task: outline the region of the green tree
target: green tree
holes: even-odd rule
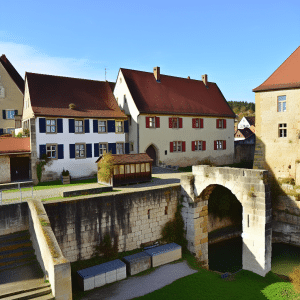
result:
[[[112,175],[114,162],[114,159],[111,153],[112,152],[109,152],[104,154],[100,161],[98,172],[98,177],[101,181],[109,183],[107,182],[109,182]]]

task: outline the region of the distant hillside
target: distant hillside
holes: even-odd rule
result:
[[[246,115],[251,115],[255,113],[255,103],[242,101],[228,101],[228,103],[235,114],[240,115],[238,114],[242,113]]]

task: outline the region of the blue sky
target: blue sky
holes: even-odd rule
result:
[[[120,67],[152,72],[154,66],[160,66],[162,74],[201,80],[201,75],[208,74],[208,81],[216,82],[227,100],[255,102],[255,94],[251,91],[270,76],[275,70],[300,44],[300,0],[286,1],[164,1],[129,1],[63,0],[59,1],[14,0],[5,2],[0,18],[0,55],[5,54],[23,78],[26,71],[47,74],[98,80],[105,80],[105,68],[107,68],[107,80],[115,82]]]

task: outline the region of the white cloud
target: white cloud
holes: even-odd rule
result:
[[[52,57],[30,46],[29,45],[11,42],[0,42],[0,55],[5,54],[15,68],[24,79],[25,72],[28,72],[46,74],[52,75],[73,77],[100,80],[104,80],[104,71],[102,78],[100,75],[96,68],[95,70],[95,65],[102,69],[103,69],[102,62],[94,61],[84,58],[76,59],[78,58],[58,57]]]

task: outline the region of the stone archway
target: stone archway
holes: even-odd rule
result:
[[[207,192],[202,193],[209,186],[216,184],[226,187],[234,194],[243,207],[243,231],[242,235],[243,241],[243,269],[251,271],[264,277],[271,269],[272,237],[272,229],[271,224],[272,214],[270,192],[268,181],[268,172],[264,170],[256,170],[212,167],[199,165],[201,166],[193,166],[193,175],[186,175],[181,177],[181,181],[183,201],[182,215],[185,223],[186,235],[188,242],[188,249],[202,262],[203,266],[208,268],[208,234],[207,230],[208,216],[208,201]]]
[[[151,145],[147,147],[146,152],[150,157],[151,158],[153,159],[152,166],[156,166],[157,164],[157,153],[156,149],[152,143]]]

